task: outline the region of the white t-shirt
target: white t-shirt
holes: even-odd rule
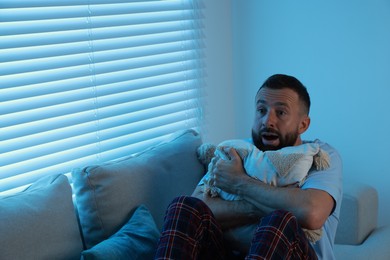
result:
[[[312,245],[316,252],[319,259],[323,259],[330,260],[335,259],[333,251],[334,240],[339,220],[340,209],[342,200],[342,161],[340,156],[336,150],[329,145],[318,140],[314,141],[320,144],[320,148],[324,150],[329,154],[330,160],[330,166],[328,169],[321,171],[317,171],[313,169],[309,172],[308,176],[301,188],[306,189],[312,188],[322,190],[331,195],[335,202],[335,207],[332,213],[328,218],[323,227],[323,234],[320,240],[313,244]]]

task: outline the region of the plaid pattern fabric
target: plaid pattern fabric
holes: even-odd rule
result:
[[[193,197],[182,196],[175,198],[168,208],[166,214],[162,234],[159,241],[155,259],[171,259],[184,260],[199,259],[212,260],[224,259],[223,235],[220,227],[211,211],[203,201]]]
[[[261,221],[257,227],[251,245],[249,253],[245,259],[295,259],[299,260],[304,259],[317,259],[317,256],[314,250],[309,243],[303,231],[300,227],[295,217],[290,212],[282,210],[278,210],[273,212],[269,215],[261,219]]]
[[[159,241],[155,259],[165,259],[188,260],[196,259],[205,260],[232,259],[230,255],[228,257],[223,242],[223,233],[212,212],[204,202],[194,197],[182,196],[174,199],[167,209],[162,234]],[[296,219],[290,212],[278,210],[263,218],[259,224],[254,235],[249,253],[244,259],[317,259],[316,253],[310,245]]]

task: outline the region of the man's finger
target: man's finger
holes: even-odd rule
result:
[[[227,153],[232,160],[239,158],[239,155],[236,150],[232,147],[226,147],[224,151]]]

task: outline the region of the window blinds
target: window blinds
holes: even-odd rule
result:
[[[129,155],[159,142],[167,135],[177,130],[199,126],[201,117],[200,107],[202,75],[201,31],[200,8],[195,1],[185,0],[153,1],[53,0],[1,0],[0,5],[0,192],[26,185],[45,175],[70,172],[74,168],[99,163]]]

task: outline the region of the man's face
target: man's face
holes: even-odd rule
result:
[[[271,89],[264,87],[256,94],[256,110],[254,123],[252,129],[252,138],[255,145],[262,151],[271,150],[276,150],[288,146],[292,146],[301,144],[300,134],[302,134],[308,128],[310,121],[307,115],[305,115],[297,93],[292,90],[287,88],[281,89]]]

